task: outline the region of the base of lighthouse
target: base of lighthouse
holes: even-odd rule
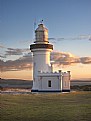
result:
[[[54,72],[47,73],[49,72],[46,73],[42,72],[43,73],[39,72],[38,74],[38,78],[37,89],[32,88],[31,92],[70,92],[70,72],[66,72],[58,71],[60,72],[56,72],[52,73]]]

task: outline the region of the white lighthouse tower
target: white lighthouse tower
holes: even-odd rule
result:
[[[38,27],[35,31],[35,36],[36,40],[35,40],[34,44],[31,44],[30,47],[31,52],[33,52],[33,83],[32,92],[53,92],[57,91],[58,92],[63,91],[63,89],[66,89],[66,91],[69,91],[70,89],[70,78],[69,80],[70,73],[65,73],[66,77],[62,78],[62,75],[64,75],[62,71],[60,71],[57,73],[53,73],[52,71],[52,67],[50,63],[50,53],[53,49],[53,45],[49,43],[48,38],[48,30],[41,22],[38,26]],[[66,84],[66,88],[65,88],[63,84],[64,84],[62,79],[66,79],[66,83],[69,83],[67,84]]]
[[[53,45],[51,44],[49,44],[48,39],[48,29],[44,27],[44,26],[43,24],[39,24],[38,27],[35,32],[36,41],[34,42],[35,44],[30,45],[30,48],[33,53],[33,90],[38,90],[38,85],[39,87],[38,82],[38,72],[51,72],[50,57],[50,52],[52,51],[53,47]]]

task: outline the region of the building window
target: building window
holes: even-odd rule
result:
[[[48,87],[51,87],[51,80],[48,80]]]

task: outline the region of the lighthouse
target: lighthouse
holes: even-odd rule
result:
[[[34,44],[32,44],[30,45],[30,49],[33,54],[33,83],[32,92],[59,92],[64,90],[66,91],[70,91],[70,72],[64,73],[63,72],[59,70],[59,73],[51,71],[53,70],[53,69],[50,62],[50,53],[51,53],[53,49],[53,45],[49,43],[48,38],[48,29],[43,25],[45,24],[41,23],[37,26],[39,27],[35,30],[35,39]],[[66,83],[66,84],[63,82],[64,80]],[[66,85],[66,89],[65,87],[64,85]]]

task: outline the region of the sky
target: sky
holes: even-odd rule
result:
[[[54,49],[52,53],[51,54],[51,60],[55,61],[54,67],[54,71],[61,69],[65,71],[71,70],[72,79],[91,79],[91,0],[0,0],[0,77],[3,78],[24,79],[32,80],[32,70],[33,65],[32,64],[33,60],[32,58],[32,54],[29,49],[30,45],[30,44],[34,42],[35,36],[34,30],[35,30],[42,19],[44,24],[48,29],[49,33],[49,38],[53,38],[48,40],[52,43],[54,47]],[[35,28],[34,23],[36,23],[36,27]]]

